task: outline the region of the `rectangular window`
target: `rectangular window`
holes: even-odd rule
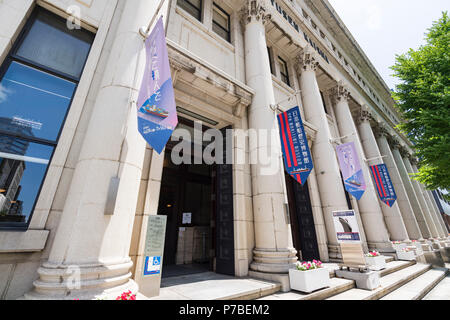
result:
[[[29,223],[52,157],[90,50],[94,35],[84,30],[68,30],[65,20],[39,7],[34,12],[0,69],[0,228],[15,229],[26,229]]]
[[[203,0],[178,0],[177,5],[186,11],[190,14],[195,18],[200,21],[202,20],[202,10]]]
[[[273,57],[271,48],[267,47],[268,53],[269,58],[270,70],[273,75],[275,75],[275,71],[273,65]]]
[[[280,57],[278,57],[280,70],[281,78],[282,81],[289,86],[290,86],[290,84],[288,68],[286,61],[285,61]]]
[[[222,9],[214,3],[213,6],[213,31],[215,32],[227,41],[230,42],[231,40],[230,25],[231,27],[230,20],[230,15],[228,14]]]

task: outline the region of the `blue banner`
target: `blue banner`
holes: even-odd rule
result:
[[[138,123],[138,128],[140,133],[152,148],[160,154],[164,149],[178,123],[178,119],[173,86],[170,70],[164,27],[162,18],[160,18],[145,44],[147,61],[143,79],[137,103]]]
[[[374,179],[379,196],[382,202],[386,203],[390,207],[392,207],[397,199],[397,196],[387,167],[384,163],[380,165],[376,165],[370,167],[372,175]]]
[[[281,143],[286,171],[300,184],[304,185],[314,167],[301,115],[299,107],[297,107],[278,115],[278,120],[280,133]]]

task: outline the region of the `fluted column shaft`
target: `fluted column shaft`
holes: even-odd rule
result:
[[[262,1],[256,0],[248,0],[241,13],[244,27],[246,76],[247,85],[252,88],[255,92],[248,114],[250,130],[264,131],[267,135],[268,139],[258,138],[254,135],[250,135],[250,157],[257,160],[252,166],[253,201],[255,234],[255,241],[254,260],[250,267],[254,271],[269,273],[287,273],[297,260],[292,238],[290,223],[286,218],[285,195],[283,182],[284,176],[284,168],[281,159],[281,147],[279,139],[270,139],[273,133],[278,134],[278,127],[275,113],[270,107],[275,104],[275,99],[268,55],[264,24],[269,19]],[[263,154],[269,156],[271,164],[277,164],[275,172],[271,172],[262,162],[259,156]]]
[[[384,134],[377,133],[377,144],[384,161],[389,171],[397,196],[397,202],[410,239],[413,240],[422,240],[423,238],[419,225],[417,221],[405,187],[402,180],[399,169],[398,169],[392,152],[387,139]]]
[[[412,166],[408,157],[403,155],[403,162],[408,173],[409,178],[411,182],[418,200],[424,216],[431,233],[431,236],[435,238],[440,237],[436,226],[431,214],[431,212],[426,202],[418,181],[412,178],[412,176],[414,173]]]
[[[409,199],[417,222],[420,228],[423,237],[426,239],[430,238],[432,236],[428,225],[426,221],[420,205],[414,190],[412,183],[405,166],[402,157],[398,148],[394,146],[392,149],[392,153],[397,167],[399,171]]]
[[[361,140],[365,153],[365,155],[368,160],[367,165],[370,166],[382,164],[384,163],[381,153],[377,145],[376,139],[371,127],[369,114],[361,114],[359,121],[359,132]],[[390,207],[381,201],[377,195],[379,204],[384,216],[384,220],[389,231],[391,240],[398,241],[408,241],[409,238],[408,234],[397,200],[392,207]],[[373,182],[373,179],[369,180]]]
[[[339,258],[339,246],[334,225],[332,212],[340,210],[348,210],[348,205],[346,199],[335,151],[331,141],[332,137],[316,77],[316,69],[318,65],[312,48],[308,46],[298,58],[297,68],[299,75],[299,79],[305,116],[307,121],[313,125],[318,129],[316,137],[312,147],[312,151],[322,205],[325,224],[327,230],[330,258]]]

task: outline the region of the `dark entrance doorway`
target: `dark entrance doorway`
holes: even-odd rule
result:
[[[234,231],[228,229],[231,212],[231,222],[233,222],[233,211],[232,166],[199,164],[185,164],[175,165],[172,160],[171,153],[176,143],[170,142],[166,148],[158,214],[167,216],[167,224],[162,278],[212,271],[230,274],[227,270],[234,269]],[[180,125],[190,131],[194,126],[193,122],[180,118]],[[231,252],[233,256],[232,260],[223,261]],[[228,248],[231,241],[232,247]],[[204,126],[204,130],[210,129]]]
[[[298,257],[300,261],[310,261],[320,258],[314,222],[310,197],[308,186],[307,182],[303,187],[286,173],[286,184],[288,196],[290,216],[294,246],[298,252]]]

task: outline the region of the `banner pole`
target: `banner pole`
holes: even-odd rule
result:
[[[147,38],[149,33],[150,33],[151,28],[159,13],[159,12],[166,1],[167,0],[161,0],[161,1],[156,11],[149,24],[147,28],[143,27],[139,30],[140,34],[146,39]]]

